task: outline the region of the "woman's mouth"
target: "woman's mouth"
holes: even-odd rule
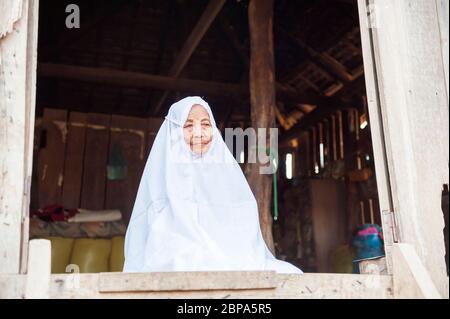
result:
[[[204,146],[209,144],[209,140],[208,142],[203,142],[193,143],[189,144],[193,147]]]

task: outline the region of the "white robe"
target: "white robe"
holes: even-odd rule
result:
[[[277,260],[269,250],[262,236],[256,200],[240,167],[226,145],[217,127],[209,105],[200,97],[187,97],[172,105],[156,137],[145,167],[125,239],[125,257],[124,272],[183,271],[274,270],[280,273],[303,273],[300,269],[285,261]],[[205,154],[199,155],[192,152],[183,137],[183,124],[186,120],[193,104],[200,104],[207,110],[212,124],[213,136],[210,147]]]

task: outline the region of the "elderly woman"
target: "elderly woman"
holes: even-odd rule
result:
[[[301,270],[289,263],[276,259],[267,247],[261,233],[256,200],[238,164],[226,145],[217,127],[209,105],[200,97],[187,97],[172,105],[156,137],[144,170],[125,240],[125,257],[124,272],[178,271],[274,270],[280,273],[295,273],[302,274]]]

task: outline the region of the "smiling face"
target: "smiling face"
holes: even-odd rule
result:
[[[197,154],[202,154],[206,152],[209,148],[211,144],[212,138],[212,128],[210,118],[208,113],[204,107],[198,104],[193,105],[186,121],[183,127],[184,140],[189,146],[192,151]]]

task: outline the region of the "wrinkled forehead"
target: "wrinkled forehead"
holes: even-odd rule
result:
[[[167,117],[172,120],[182,125],[187,119],[192,106],[196,105],[200,105],[205,108],[209,115],[211,123],[214,127],[216,124],[212,112],[207,102],[202,99],[203,98],[197,97],[187,97],[173,104],[170,108]]]

